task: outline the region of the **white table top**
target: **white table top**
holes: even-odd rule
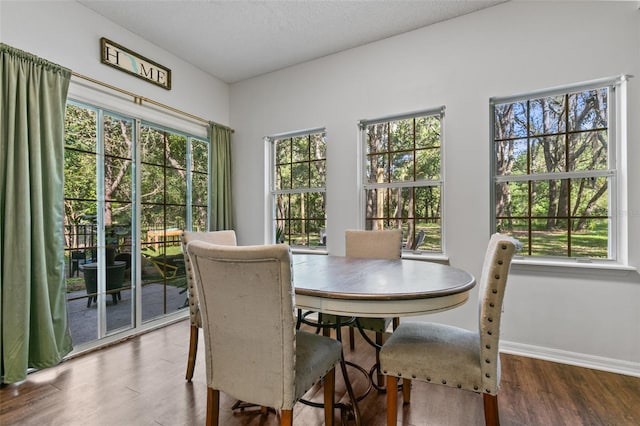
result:
[[[396,317],[427,314],[451,309],[466,303],[470,292],[475,285],[475,278],[465,271],[449,266],[432,262],[409,260],[360,259],[334,256],[312,255],[293,255],[293,279],[295,287],[297,308],[337,315],[367,317]]]

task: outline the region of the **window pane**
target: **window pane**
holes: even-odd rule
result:
[[[306,193],[306,198],[307,218],[312,219],[325,219],[325,193]]]
[[[310,136],[310,153],[311,155],[310,160],[324,160],[326,157],[326,146],[323,135],[319,133]]]
[[[428,219],[435,222],[439,220],[441,216],[440,210],[441,206],[441,187],[429,186],[427,187],[421,187],[415,188],[415,217],[418,218]]]
[[[544,135],[561,133],[565,131],[565,96],[556,96],[531,100],[529,105],[530,111],[530,131],[531,135]]]
[[[387,160],[388,156],[385,154],[381,155],[371,155],[367,157],[366,178],[368,183],[380,183],[389,181],[388,174]]]
[[[440,161],[440,149],[424,149],[416,151],[416,173],[415,180],[436,180],[440,179],[441,162]]]
[[[515,138],[525,138],[528,136],[527,129],[528,116],[527,111],[527,103],[526,102],[520,102],[505,104],[500,104],[495,106],[494,111],[495,127],[494,131],[496,140],[510,139]]]
[[[164,191],[166,194],[166,204],[177,204],[186,205],[186,174],[184,170],[168,167],[165,169],[166,175],[166,184]]]
[[[168,133],[167,138],[167,156],[169,160],[170,165],[175,168],[186,169],[186,157],[187,139],[185,136],[172,133]]]
[[[309,140],[308,136],[298,137],[292,138],[292,144],[291,142],[292,150],[292,162],[309,161]]]
[[[528,217],[529,202],[529,184],[526,182],[508,182],[504,183],[497,183],[495,192],[496,200],[496,218]]]
[[[276,165],[277,164],[291,163],[291,139],[285,139],[283,140],[279,140],[275,142]]]
[[[292,189],[305,188],[309,187],[310,172],[308,161],[303,163],[297,163],[292,165]]]
[[[606,259],[608,255],[608,235],[609,219],[586,219],[582,218],[573,220],[572,226],[574,229],[571,235],[571,257],[601,258]]]
[[[96,133],[97,127],[96,112],[93,110],[67,103],[65,117],[65,147],[96,153]]]
[[[74,149],[65,149],[64,186],[65,199],[89,199],[96,200],[96,154],[77,151]]]
[[[284,165],[276,166],[275,187],[276,190],[291,189],[291,165],[289,164]]]
[[[391,153],[391,181],[393,182],[412,181],[414,177],[414,172],[413,168],[414,164],[414,160],[413,151],[409,152]]]
[[[556,222],[556,218],[568,218],[568,202],[569,198],[568,189],[568,180],[551,180],[547,181],[531,182],[532,200],[531,217],[548,217],[548,227],[551,228],[555,226]]]
[[[195,139],[192,139],[191,145],[192,149],[192,164],[193,170],[198,172],[207,173],[208,169],[208,143],[206,142]]]
[[[517,139],[515,140],[509,140],[495,143],[495,153],[496,157],[495,164],[497,176],[522,175],[527,174],[528,170],[527,158],[528,142],[526,139]]]
[[[163,188],[164,176],[164,168],[160,166],[143,165],[142,169],[141,194],[141,199],[143,203],[164,203],[164,192]]]
[[[529,219],[518,219],[504,218],[502,219],[498,219],[496,225],[496,232],[498,232],[512,237],[517,239],[522,243],[523,247],[520,253],[523,255],[528,255],[530,251],[528,231],[529,231]]]
[[[206,174],[193,172],[192,175],[192,204],[195,205],[206,206],[208,203],[208,193],[207,186],[208,177]]]
[[[147,126],[141,126],[141,153],[142,162],[151,164],[164,165],[165,161],[165,134]]]
[[[319,188],[325,186],[326,164],[324,160],[320,161],[313,161],[310,165],[310,181],[309,188]]]
[[[373,125],[367,127],[367,153],[387,152],[389,149],[388,139],[389,123],[381,123]]]
[[[569,137],[569,145],[570,171],[601,170],[608,170],[608,137],[606,129],[601,131],[594,131],[572,134]]]
[[[366,218],[381,218],[387,216],[386,212],[388,191],[387,189],[373,189],[366,191]]]
[[[608,191],[608,177],[593,177],[595,178],[577,179],[571,181],[571,203],[573,214],[572,216],[584,217],[591,216],[599,216],[608,217],[609,196]]]
[[[122,201],[126,200],[130,201],[132,192],[132,161],[129,159],[124,159],[106,156],[105,159],[104,169],[105,183],[105,199],[110,200],[118,200]]]
[[[390,133],[390,151],[397,151],[413,149],[414,145],[413,124],[413,119],[407,119],[391,122],[389,123]]]
[[[566,159],[565,140],[564,136],[550,136],[546,137],[533,138],[531,141],[531,173],[550,173],[565,172]]]
[[[109,155],[127,158],[132,158],[132,150],[133,146],[132,141],[132,120],[121,119],[110,115],[104,114],[104,129],[105,145],[104,149],[105,155]]]
[[[440,122],[439,118],[435,116],[428,116],[426,117],[419,117],[415,118],[415,125],[416,139],[415,143],[416,149],[425,148],[436,148],[440,147],[440,136],[441,138]]]
[[[568,256],[568,219],[557,221],[553,229],[549,229],[546,220],[539,219],[535,219],[531,221],[531,255],[536,256]]]
[[[608,88],[600,88],[602,89],[592,90],[575,93],[569,95],[569,130],[586,130],[604,128],[608,127]]]

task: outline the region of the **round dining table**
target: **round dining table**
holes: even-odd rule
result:
[[[295,254],[292,261],[296,308],[337,315],[365,317],[397,317],[428,314],[451,309],[463,304],[468,300],[469,294],[475,285],[475,277],[466,271],[446,265],[433,262],[403,259],[367,259],[320,255]]]
[[[404,259],[367,259],[336,256],[305,254],[295,254],[292,259],[293,279],[295,290],[295,304],[297,309],[349,317],[383,317],[388,318],[421,315],[443,311],[463,305],[468,300],[470,292],[476,284],[474,276],[463,270],[439,263],[425,261]],[[351,404],[356,424],[360,425],[360,415],[356,399],[347,374],[344,358],[341,367]]]

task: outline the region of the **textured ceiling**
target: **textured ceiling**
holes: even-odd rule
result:
[[[228,83],[232,83],[409,31],[495,5],[506,0],[482,1],[429,0],[413,1],[404,0],[382,1],[378,0],[348,1],[315,0],[297,1],[166,1],[122,0],[118,1],[78,0],[81,4],[208,73]]]

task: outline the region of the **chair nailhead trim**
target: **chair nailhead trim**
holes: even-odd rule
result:
[[[442,384],[446,384],[447,382],[447,381],[443,379],[442,382]]]
[[[491,349],[491,347],[488,343],[486,346],[486,349]]]
[[[489,322],[492,322],[493,320],[490,316],[488,319]]]
[[[491,360],[487,359],[484,361],[488,364],[490,364],[490,361]]]
[[[490,378],[490,375],[491,374],[487,373],[484,375],[488,378]]]
[[[430,382],[431,381],[431,377],[427,377],[427,381]]]
[[[478,390],[479,387],[476,385],[473,386],[474,390]]]
[[[416,379],[416,375],[415,374],[411,376],[413,377],[411,378]]]
[[[459,383],[457,386],[458,389],[461,389],[462,387],[461,383],[460,385]]]

